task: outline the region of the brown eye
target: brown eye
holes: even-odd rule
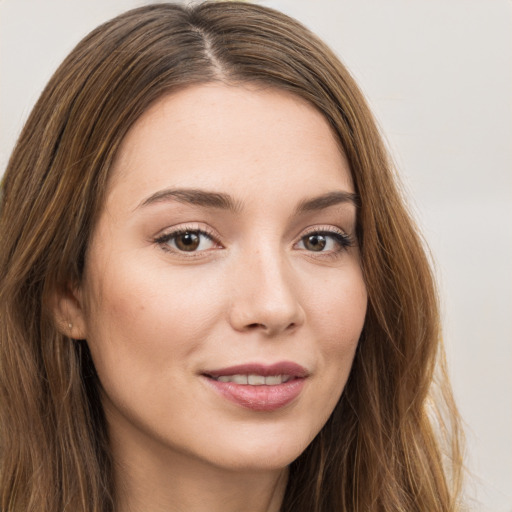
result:
[[[200,243],[200,235],[195,232],[185,232],[180,234],[175,237],[175,244],[178,249],[182,251],[195,251],[199,247]]]
[[[335,231],[329,231],[323,230],[321,231],[311,232],[300,239],[298,246],[301,249],[312,252],[323,253],[338,253],[351,246],[353,242],[350,236],[341,232]]]
[[[155,242],[161,245],[165,249],[177,252],[199,253],[216,247],[217,245],[213,238],[207,233],[201,230],[184,229],[186,230],[178,230],[164,235],[156,239]]]
[[[327,236],[318,234],[313,234],[307,236],[303,238],[303,243],[306,250],[312,251],[319,252],[324,250],[327,244]]]

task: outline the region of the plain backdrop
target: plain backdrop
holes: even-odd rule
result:
[[[375,112],[410,197],[412,207],[434,254],[442,294],[445,340],[455,394],[466,425],[470,477],[466,489],[471,511],[512,512],[512,79],[512,25],[510,0],[270,0],[261,2],[295,16],[325,39],[353,72]],[[125,10],[150,2],[129,0],[0,0],[0,169],[2,173],[22,125],[45,83],[62,59],[85,34],[101,22]]]

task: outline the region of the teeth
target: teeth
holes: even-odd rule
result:
[[[228,382],[237,384],[246,385],[278,385],[287,382],[292,378],[290,376],[286,375],[264,376],[255,374],[244,375],[240,374],[232,375],[221,376],[214,378],[216,380],[220,382],[228,383]]]
[[[268,385],[276,385],[285,382],[284,377],[285,376],[279,375],[275,376],[269,376],[265,377],[265,383]]]
[[[249,385],[265,385],[265,377],[260,375],[254,375],[250,374],[252,375],[248,375],[247,379]]]
[[[232,376],[232,380],[231,382],[238,384],[247,385],[248,383],[248,379],[247,375],[234,375]]]

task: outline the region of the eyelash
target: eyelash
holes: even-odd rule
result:
[[[347,234],[340,230],[333,227],[327,227],[325,228],[315,228],[301,236],[299,243],[304,241],[308,237],[313,236],[323,236],[332,238],[337,246],[336,248],[330,251],[306,251],[313,254],[317,257],[328,258],[336,258],[340,253],[344,252],[350,247],[354,246],[354,240],[352,236]]]
[[[200,251],[183,251],[169,246],[169,242],[176,239],[180,236],[186,234],[194,234],[205,237],[218,246],[222,247],[218,241],[214,233],[204,229],[190,226],[190,227],[185,226],[164,234],[156,238],[154,242],[162,247],[163,250],[188,258],[200,257],[207,249]],[[303,249],[307,252],[315,255],[315,257],[328,258],[336,258],[338,255],[354,245],[354,241],[352,236],[345,233],[338,229],[331,227],[326,228],[316,228],[303,234],[300,239],[295,245],[299,243],[303,243],[305,239],[314,235],[328,237],[332,238],[337,246],[336,248],[330,251],[310,251]]]
[[[196,234],[205,237],[217,245],[220,246],[219,242],[217,242],[215,234],[207,230],[191,226],[189,227],[185,226],[163,234],[155,239],[154,242],[162,247],[162,249],[168,252],[189,258],[200,257],[204,251],[180,251],[179,249],[170,247],[169,242],[176,239],[180,236],[186,234]]]

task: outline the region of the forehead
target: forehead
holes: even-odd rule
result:
[[[282,192],[290,189],[291,184],[302,184],[305,190],[309,187],[317,188],[309,193],[321,192],[325,189],[340,188],[349,191],[353,190],[350,171],[333,130],[323,115],[306,101],[288,92],[252,84],[240,86],[215,83],[189,87],[160,99],[145,112],[129,131],[122,143],[115,161],[107,197],[124,195],[124,200],[133,199],[166,187],[206,187],[212,190],[224,191],[228,189],[242,195],[278,188]]]

